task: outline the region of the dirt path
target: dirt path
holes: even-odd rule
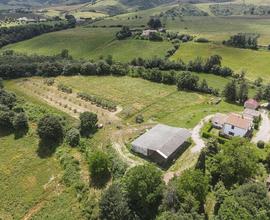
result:
[[[201,130],[205,124],[206,123],[210,121],[210,119],[215,115],[211,115],[207,116],[198,123],[197,126],[194,127],[192,131],[192,137],[191,135],[193,142],[194,140],[195,146],[191,149],[192,153],[196,153],[201,151],[205,146],[205,143],[201,136]]]
[[[44,185],[45,194],[44,195],[40,200],[39,202],[38,202],[30,209],[28,211],[22,219],[23,220],[28,220],[30,219],[44,207],[48,201],[52,199],[53,197],[58,196],[62,193],[64,189],[62,185],[60,184],[59,183],[58,178],[52,177],[46,185]]]
[[[198,155],[202,149],[206,146],[204,141],[201,136],[201,130],[205,124],[206,123],[210,121],[210,119],[215,115],[209,115],[204,118],[192,129],[192,133],[191,137],[195,144],[192,148],[191,151],[194,156]],[[169,171],[164,174],[163,179],[166,184],[168,184],[171,179],[175,176],[180,176],[183,171],[181,170],[182,171],[177,170],[179,171]],[[190,167],[185,168],[187,169],[190,168],[195,164],[191,163],[190,162]]]
[[[154,125],[152,124],[144,125],[146,124],[142,125],[135,125],[127,127],[125,127],[120,130],[118,130],[111,135],[112,145],[113,147],[121,158],[130,166],[128,167],[133,167],[144,163],[144,160],[140,158],[135,156],[131,153],[128,150],[125,144],[127,142],[128,142],[130,137],[134,136],[134,132],[135,133],[139,134],[152,127]]]
[[[255,136],[253,137],[252,142],[254,143],[258,143],[260,141],[264,141],[262,142],[268,143],[270,140],[270,120],[268,114],[270,113],[266,110],[261,110],[261,114],[262,120],[259,130]]]

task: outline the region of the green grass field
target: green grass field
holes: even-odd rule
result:
[[[222,61],[223,65],[228,66],[235,70],[237,73],[244,69],[247,73],[247,79],[254,80],[260,76],[267,82],[270,82],[270,69],[268,68],[269,64],[270,56],[270,52],[266,51],[257,51],[245,49],[241,49],[229,47],[224,46],[220,44],[215,44],[209,43],[205,44],[199,43],[194,43],[190,43],[182,44],[179,49],[171,59],[176,60],[180,58],[186,62],[197,57],[201,57],[206,58],[212,55],[216,54],[221,55],[223,59]]]
[[[0,216],[4,219],[21,219],[28,210],[41,200],[45,193],[44,187],[50,180],[50,178],[55,177],[59,174],[60,170],[58,163],[54,157],[45,160],[38,157],[36,152],[38,144],[38,140],[35,136],[32,131],[30,135],[18,140],[14,139],[13,135],[6,136],[0,138],[0,168],[1,172],[0,179],[0,184],[1,194],[0,201],[1,205],[0,210]]]
[[[75,193],[66,189],[60,182],[62,170],[58,160],[55,155],[45,158],[38,157],[37,151],[39,142],[36,132],[36,123],[32,121],[29,132],[25,137],[19,139],[15,139],[13,134],[7,135],[0,131],[0,205],[0,219],[10,220],[13,219],[20,219],[33,210],[33,215],[37,215],[34,219],[62,219],[61,217],[65,216],[65,219],[83,219]],[[15,92],[19,100],[19,104],[23,106],[27,114],[31,120],[36,121],[44,115],[50,113],[65,116],[69,123],[73,123],[74,119],[67,115],[49,106],[45,103],[24,93],[19,89],[14,81],[9,81],[5,83],[7,89]]]
[[[90,77],[85,77],[78,76],[74,77],[59,77],[55,80],[71,87],[76,91],[82,91],[97,95],[113,101],[119,104],[124,108],[122,113],[120,115],[123,117],[129,116],[127,120],[133,123],[135,115],[142,114],[146,120],[154,121],[168,124],[174,126],[181,126],[191,128],[201,119],[205,116],[220,111],[228,112],[233,111],[241,111],[242,108],[240,107],[222,102],[218,105],[209,104],[212,97],[195,93],[183,92],[177,91],[175,86],[171,86],[154,83],[141,79],[126,77]],[[205,77],[207,79],[206,74]]]
[[[134,58],[140,56],[145,58],[149,58],[155,56],[165,56],[167,50],[173,46],[168,42],[154,42],[138,40],[127,40],[119,41],[115,39],[115,33],[120,29],[114,28],[78,28],[76,29],[71,29],[63,31],[46,34],[35,38],[5,47],[4,49],[10,49],[24,53],[34,53],[44,55],[52,55],[59,54],[62,49],[68,49],[74,58],[97,59],[101,56],[113,55],[114,59],[120,61],[129,61]]]

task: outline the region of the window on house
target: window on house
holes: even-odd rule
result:
[[[235,134],[233,132],[229,132],[229,135],[234,136]]]
[[[232,129],[234,129],[236,127],[232,125],[231,128]]]

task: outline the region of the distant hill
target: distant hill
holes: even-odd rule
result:
[[[185,3],[196,3],[213,2],[217,3],[222,2],[228,2],[231,0],[177,0],[109,0],[111,1],[103,0],[0,0],[0,4],[15,7],[13,6],[20,7],[42,6],[55,5],[62,5],[60,4],[69,5],[76,4],[89,3],[93,5],[95,4],[99,4],[104,2],[104,5],[109,4],[111,4],[111,2],[117,2],[120,4],[129,8],[143,9],[147,9],[159,6],[163,4],[178,3],[178,2]]]

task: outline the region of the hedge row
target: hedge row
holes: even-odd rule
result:
[[[81,93],[77,93],[77,97],[78,97],[85,101],[90,102],[93,104],[97,105],[98,107],[102,107],[104,109],[108,109],[110,111],[116,111],[117,109],[117,105],[114,103],[105,99],[98,97],[94,95],[91,95],[86,93],[80,92]]]
[[[72,88],[69,87],[62,84],[59,84],[57,87],[59,91],[61,91],[65,93],[71,94],[72,92]]]
[[[227,142],[228,140],[222,137],[212,134],[211,131],[213,127],[212,127],[211,123],[209,123],[206,125],[205,126],[202,131],[202,137],[206,139],[213,138],[217,139],[217,141],[221,144],[223,144]]]

